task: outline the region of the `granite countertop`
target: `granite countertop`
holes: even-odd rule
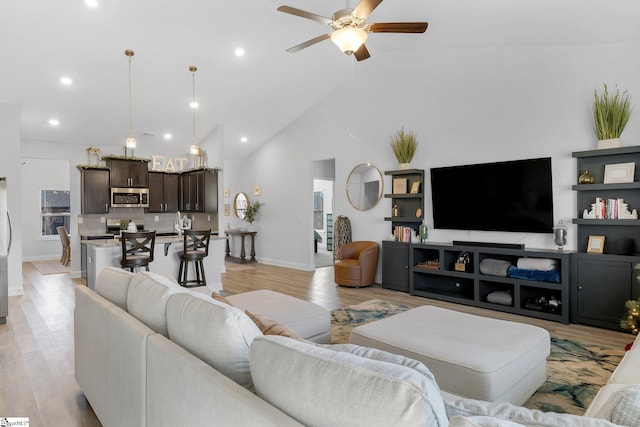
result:
[[[121,240],[117,238],[111,238],[109,239],[83,240],[81,240],[82,245],[83,244],[91,245],[99,247],[121,247]],[[169,244],[183,241],[183,238],[180,236],[162,236],[156,237],[155,244]],[[225,236],[215,236],[211,235],[210,240],[225,240],[228,238]]]

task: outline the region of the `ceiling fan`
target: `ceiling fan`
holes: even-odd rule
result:
[[[289,6],[281,6],[276,10],[309,19],[331,27],[333,32],[319,36],[287,49],[288,52],[295,52],[330,38],[343,52],[349,55],[353,54],[358,61],[366,60],[370,55],[364,43],[367,39],[369,33],[424,33],[429,23],[423,22],[367,23],[366,19],[383,0],[361,0],[354,9],[347,8],[336,11],[330,19],[326,17]]]

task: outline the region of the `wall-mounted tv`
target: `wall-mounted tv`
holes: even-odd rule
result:
[[[442,229],[501,231],[545,233],[552,233],[553,223],[553,204],[551,158],[537,158],[524,160],[435,168],[431,169],[432,202],[433,208],[434,228]]]

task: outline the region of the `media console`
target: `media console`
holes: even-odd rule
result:
[[[570,311],[569,294],[571,253],[557,250],[534,249],[530,250],[462,244],[407,244],[409,249],[409,293],[414,295],[549,320],[568,324]],[[555,260],[559,274],[559,283],[522,279],[484,274],[480,271],[480,263],[485,259],[507,261],[516,266],[518,258],[550,259]],[[497,291],[501,296],[510,295],[512,301],[488,302],[487,296]],[[464,251],[469,262],[464,266],[458,265],[460,271],[456,269],[456,262]],[[539,304],[540,302],[554,300],[554,305]]]

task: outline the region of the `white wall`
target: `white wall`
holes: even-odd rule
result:
[[[384,171],[398,168],[389,144],[390,137],[402,126],[417,133],[419,146],[412,165],[426,171],[433,167],[552,156],[555,219],[570,224],[576,210],[575,194],[570,190],[578,176],[572,151],[595,149],[596,141],[592,130],[591,111],[593,92],[605,82],[629,90],[636,102],[640,102],[640,47],[638,43],[614,44],[433,49],[420,52],[379,52],[370,60],[356,64],[353,79],[308,112],[239,165],[243,173],[238,178],[239,183],[263,182],[263,199],[267,205],[260,220],[260,237],[257,241],[257,251],[264,262],[307,269],[313,269],[311,232],[312,181],[311,162],[315,159],[336,158],[335,215],[347,215],[351,221],[354,240],[386,240],[391,232],[390,224],[382,219],[390,215],[391,201],[385,198],[370,211],[360,212],[350,207],[343,190],[349,171],[359,163],[370,162]],[[430,202],[430,185],[427,178],[425,189],[425,217],[430,228],[429,241],[449,242],[455,239],[498,242],[523,243],[530,248],[554,248],[551,234],[480,232],[434,230]],[[623,145],[640,144],[640,120],[637,113],[623,135]],[[575,249],[575,227],[570,226],[568,249]],[[385,176],[385,192],[390,192],[390,178]]]
[[[43,259],[55,259],[60,257],[62,248],[59,236],[41,237],[40,210],[40,192],[45,189],[70,191],[70,164],[68,160],[57,160],[30,158],[23,157],[21,163],[21,173],[22,219],[24,224],[22,232],[22,257],[24,261]],[[68,230],[73,234],[76,230]]]

